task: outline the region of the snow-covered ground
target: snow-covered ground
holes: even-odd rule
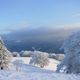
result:
[[[54,59],[50,59],[49,61],[50,61],[49,65],[44,67],[44,69],[52,70],[55,71],[56,69],[56,67],[59,62],[60,61],[58,61]],[[18,59],[18,60],[22,60],[24,64],[29,64],[31,58],[29,57],[14,57],[12,61],[14,61]]]
[[[20,57],[16,58],[13,58],[12,62],[16,60],[17,59],[18,60],[22,60],[23,62],[21,66],[20,65],[20,70],[19,71],[13,70],[4,70],[0,71],[0,80],[80,80],[80,76],[79,75],[75,75],[71,74],[72,75],[67,74],[57,73],[55,72],[56,66],[59,62],[53,59],[50,59],[50,63],[48,67],[47,65],[44,69],[42,69],[38,67],[36,67],[29,65],[30,58],[25,58],[27,57],[23,58],[18,58]]]

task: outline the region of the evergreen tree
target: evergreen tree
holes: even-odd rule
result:
[[[10,51],[8,51],[4,44],[2,39],[0,37],[0,69],[8,69],[9,68],[9,64],[11,60],[12,55],[11,55]]]

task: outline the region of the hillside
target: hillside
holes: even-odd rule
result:
[[[20,71],[16,71],[15,68],[13,71],[12,69],[8,71],[6,70],[4,70],[0,71],[0,80],[80,80],[80,76],[79,75],[75,75],[71,74],[72,75],[66,74],[68,75],[60,73],[55,73],[54,68],[54,66],[53,69],[53,70],[42,69],[37,67],[32,66],[28,64],[29,60],[29,57],[28,59],[26,58],[15,58],[11,61],[15,61],[16,59],[20,60],[24,60],[23,61]],[[55,63],[53,65],[55,64],[56,61],[54,60],[50,60],[53,62]]]

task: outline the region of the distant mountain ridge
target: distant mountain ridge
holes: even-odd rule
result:
[[[18,51],[18,52],[22,50],[33,50],[32,47],[34,47],[36,49],[41,49],[39,50],[47,52],[51,53],[56,52],[54,53],[59,53],[63,52],[59,49],[68,35],[71,35],[69,34],[75,30],[79,30],[75,28],[65,29],[61,29],[47,28],[38,28],[36,29],[28,29],[30,30],[24,29],[20,30],[16,30],[9,34],[6,34],[2,35],[4,41],[6,45],[10,51]]]

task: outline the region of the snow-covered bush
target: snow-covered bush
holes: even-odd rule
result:
[[[9,68],[10,60],[11,62],[12,53],[11,55],[10,51],[8,51],[3,42],[1,38],[0,39],[0,69],[8,69]]]
[[[56,54],[54,53],[50,53],[49,56],[49,58],[54,58],[55,60]]]
[[[55,59],[61,61],[64,59],[64,54],[56,54]]]
[[[49,54],[49,58],[55,59],[61,61],[64,59],[64,54],[59,54],[51,53],[53,54]]]
[[[62,47],[63,51],[64,49],[65,56],[64,60],[61,62],[62,63],[58,65],[57,72],[64,71],[62,72],[69,73],[80,73],[80,32],[77,32],[73,34],[66,39]]]
[[[17,71],[21,71],[21,69],[23,61],[18,59],[14,61],[13,64],[16,70]]]
[[[20,53],[21,57],[30,57],[32,53],[32,51],[21,51]]]
[[[12,53],[13,57],[20,57],[20,56],[19,52],[14,52]]]
[[[49,62],[48,53],[38,51],[34,51],[32,55],[32,57],[30,61],[30,64],[37,65],[41,67],[42,68],[47,65],[49,64]]]

